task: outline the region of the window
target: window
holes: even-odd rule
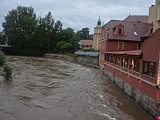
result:
[[[143,61],[143,74],[146,74],[147,75],[155,78],[156,76],[156,62],[153,62]]]
[[[111,55],[106,55],[106,60],[111,63],[114,63],[115,61],[115,57],[114,57]]]
[[[119,28],[118,30],[118,34],[122,34],[122,28]]]
[[[150,28],[150,34],[154,33],[153,32],[153,28]]]
[[[131,59],[130,62],[130,69],[134,71],[139,72],[140,68],[140,63],[138,59]]]
[[[116,30],[116,27],[114,27],[113,30],[114,34]]]
[[[120,57],[116,57],[115,60],[115,64],[120,66],[120,59],[121,61]]]
[[[106,57],[108,58],[106,60],[109,62],[111,62],[111,55],[107,55]]]
[[[137,32],[133,31],[135,32],[133,32],[135,36],[138,36]]]
[[[124,42],[118,42],[118,50],[123,50]]]
[[[130,59],[126,58],[123,58],[122,63],[122,67],[128,68],[128,60]]]

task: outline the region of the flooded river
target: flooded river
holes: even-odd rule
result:
[[[7,57],[7,62],[13,69],[13,81],[9,82],[4,82],[1,77],[0,88],[0,120],[154,120],[146,112],[129,97],[124,93],[111,81],[105,76],[97,69],[96,69],[65,61],[43,58],[17,57]]]

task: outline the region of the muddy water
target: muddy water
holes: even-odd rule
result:
[[[4,82],[1,77],[0,90],[0,120],[152,120],[152,118],[140,107],[131,99],[125,94],[113,83],[109,80],[96,69],[72,63],[65,61],[58,60],[54,60],[43,58],[16,57],[7,57],[7,62],[14,70],[12,82]]]

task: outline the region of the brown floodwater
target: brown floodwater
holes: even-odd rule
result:
[[[128,96],[124,93],[111,81],[105,76],[97,69],[92,68],[85,66],[61,60],[42,58],[27,57],[7,56],[7,62],[13,69],[13,80],[8,82],[4,81],[2,77],[0,77],[0,120],[154,120],[150,115]]]

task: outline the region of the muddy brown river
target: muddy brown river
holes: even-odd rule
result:
[[[105,76],[97,69],[92,68],[85,66],[73,63],[66,61],[51,59],[43,58],[19,57],[7,56],[7,62],[13,69],[13,80],[9,82],[4,82],[1,76],[0,79],[0,120],[154,120],[151,116],[129,97],[124,93],[111,81]]]

